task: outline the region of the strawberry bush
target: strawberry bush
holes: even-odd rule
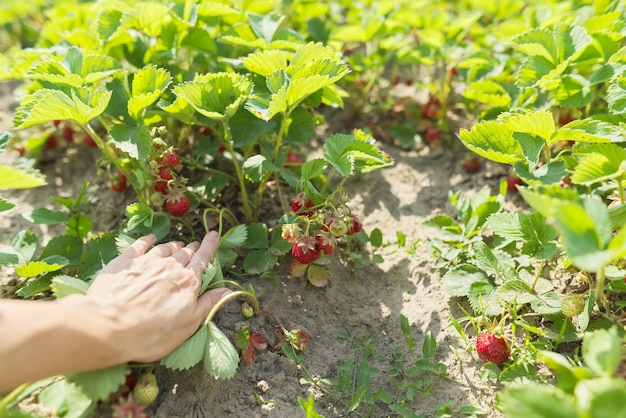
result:
[[[470,196],[450,190],[449,201],[457,213],[432,215],[424,224],[438,233],[423,243],[441,274],[441,287],[457,300],[465,315],[452,321],[470,351],[486,363],[482,373],[505,387],[494,401],[507,416],[567,417],[615,414],[623,393],[623,314],[626,270],[625,132],[626,94],[626,13],[620,0],[567,0],[548,2],[408,1],[184,1],[29,2],[0,7],[0,80],[17,82],[14,132],[0,134],[0,147],[16,149],[21,155],[13,165],[1,164],[0,189],[36,188],[45,182],[36,167],[53,147],[96,147],[100,156],[97,169],[115,192],[133,195],[118,231],[93,231],[85,203],[87,184],[76,198],[53,198],[60,210],[37,209],[25,216],[35,224],[65,224],[65,232],[42,247],[32,232],[22,230],[0,254],[0,264],[14,268],[18,281],[5,296],[31,298],[44,293],[56,297],[85,291],[100,267],[137,237],[152,230],[162,240],[177,236],[189,240],[216,226],[221,236],[219,252],[203,278],[202,292],[214,286],[231,286],[245,299],[245,317],[263,313],[253,287],[244,287],[228,276],[242,274],[270,277],[281,261],[290,260],[292,276],[305,277],[316,288],[330,284],[327,258],[347,255],[365,262],[358,250],[363,242],[382,247],[379,229],[367,234],[352,207],[347,179],[394,164],[377,139],[405,148],[427,147],[469,152],[460,164],[467,175],[478,175],[486,162],[506,167],[509,174],[494,190],[484,189]],[[202,363],[207,372],[221,379],[233,376],[241,356],[247,364],[268,347],[266,337],[243,327],[231,343],[212,321],[215,310],[192,338],[160,362],[177,371]],[[92,374],[71,376],[51,390],[85,397],[85,411],[117,390],[130,372],[127,364]],[[337,115],[346,117],[346,130],[319,137],[316,128]],[[303,333],[282,329],[285,355],[296,356]],[[506,210],[508,197],[521,196],[523,211]],[[580,362],[563,348],[574,345],[583,352]],[[14,205],[2,198],[0,210],[10,210]],[[470,345],[469,328],[478,338]],[[545,363],[552,373],[538,371]]]

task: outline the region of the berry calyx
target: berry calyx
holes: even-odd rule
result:
[[[314,206],[313,202],[308,198],[304,192],[300,192],[299,194],[295,196],[292,200],[292,209],[295,213],[306,216],[312,216],[314,212],[308,211],[303,211],[302,213],[298,213],[304,208],[309,208]]]
[[[510,349],[506,340],[504,337],[496,335],[491,331],[484,331],[477,336],[476,341],[476,350],[479,358],[484,362],[490,362],[496,364],[501,364],[508,360],[510,355]]]
[[[301,264],[308,264],[316,260],[321,256],[320,251],[317,247],[317,240],[313,237],[308,237],[304,236],[299,238],[293,243],[291,252],[293,257]]]
[[[168,213],[173,216],[181,216],[185,214],[189,211],[191,204],[190,200],[187,196],[183,195],[177,198],[175,197],[171,197],[166,200],[166,208]]]

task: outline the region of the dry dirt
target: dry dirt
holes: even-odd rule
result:
[[[200,365],[182,373],[156,367],[161,393],[148,412],[155,417],[305,417],[297,399],[314,394],[316,411],[327,417],[360,416],[349,413],[342,402],[300,381],[308,375],[333,380],[338,379],[338,365],[351,357],[361,358],[362,352],[355,349],[354,340],[363,341],[367,337],[376,343],[376,354],[370,361],[380,371],[373,379],[372,387],[380,384],[388,388],[391,353],[394,347],[404,347],[400,324],[400,314],[408,318],[414,338],[420,349],[425,333],[430,329],[438,344],[436,360],[447,365],[447,379],[435,378],[432,390],[427,394],[417,393],[413,402],[407,404],[417,415],[433,416],[438,405],[448,401],[456,401],[455,410],[464,405],[472,404],[481,407],[487,417],[501,416],[492,407],[493,389],[477,377],[481,365],[467,349],[450,323],[450,312],[460,316],[456,304],[439,286],[440,274],[432,266],[432,261],[423,246],[418,245],[416,254],[411,255],[391,244],[382,251],[384,263],[361,266],[350,266],[334,258],[330,267],[331,285],[323,289],[314,288],[304,279],[289,277],[289,258],[279,268],[281,275],[277,281],[252,277],[244,278],[244,284],[252,283],[259,295],[262,308],[271,311],[287,329],[303,329],[313,338],[302,360],[304,369],[275,350],[264,352],[250,365],[242,365],[233,379],[219,382],[207,375]],[[436,213],[455,213],[448,201],[448,192],[461,190],[468,195],[486,186],[496,189],[499,181],[505,174],[504,167],[486,163],[478,174],[468,175],[463,172],[458,159],[464,152],[461,146],[442,149],[423,148],[407,151],[388,145],[382,147],[395,159],[395,165],[352,180],[346,186],[352,198],[351,204],[368,232],[377,227],[383,231],[384,242],[395,243],[397,231],[403,231],[408,243],[432,237],[433,231],[422,226],[423,220]],[[7,243],[19,230],[27,228],[39,235],[44,242],[56,234],[58,230],[32,225],[20,216],[23,212],[42,206],[54,207],[48,196],[73,196],[85,180],[92,183],[88,190],[95,231],[114,229],[121,220],[121,207],[132,201],[132,195],[111,193],[104,180],[96,177],[94,167],[97,151],[80,147],[67,156],[65,149],[58,152],[64,157],[53,159],[42,167],[50,185],[29,191],[3,192],[3,196],[18,204],[17,208],[7,214],[0,214],[1,244]],[[230,336],[243,320],[236,302],[219,312],[216,323]],[[276,343],[276,335],[271,333],[272,322],[265,316],[251,320],[251,328],[265,330],[270,340]],[[378,407],[371,412],[372,417],[396,416]],[[10,111],[11,101],[4,101],[3,115]],[[10,121],[6,117],[0,123],[6,129]],[[408,366],[410,357],[404,349],[403,354]],[[363,417],[367,410],[358,409]]]

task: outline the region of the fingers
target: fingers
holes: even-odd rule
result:
[[[147,254],[150,255],[155,255],[163,257],[168,257],[172,255],[181,249],[184,245],[184,243],[179,241],[173,241],[161,244],[160,244],[151,249]]]
[[[153,233],[149,235],[145,236],[138,239],[125,250],[121,255],[125,257],[133,258],[137,257],[146,253],[146,251],[156,243],[156,237]]]
[[[172,257],[178,261],[182,266],[187,266],[193,256],[201,245],[197,242],[192,242],[185,247],[174,253]]]
[[[194,271],[197,277],[201,277],[205,269],[209,262],[212,262],[219,243],[219,237],[216,231],[212,231],[204,237],[199,248],[193,256],[187,267]]]
[[[232,291],[226,288],[217,288],[208,291],[203,294],[198,300],[196,310],[199,320],[205,319],[208,315],[213,307],[221,300],[229,297],[232,293]]]

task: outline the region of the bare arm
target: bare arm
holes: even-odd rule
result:
[[[73,295],[54,301],[34,301],[0,300],[0,394],[23,383],[54,375],[101,368],[130,361],[154,361],[164,356],[193,334],[214,305],[230,292],[225,289],[215,289],[198,297],[202,274],[207,264],[212,260],[218,245],[218,235],[213,232],[203,238],[202,244],[192,243],[186,246],[179,242],[158,245],[151,249],[155,242],[154,236],[143,237],[107,265],[94,281],[86,295]]]

